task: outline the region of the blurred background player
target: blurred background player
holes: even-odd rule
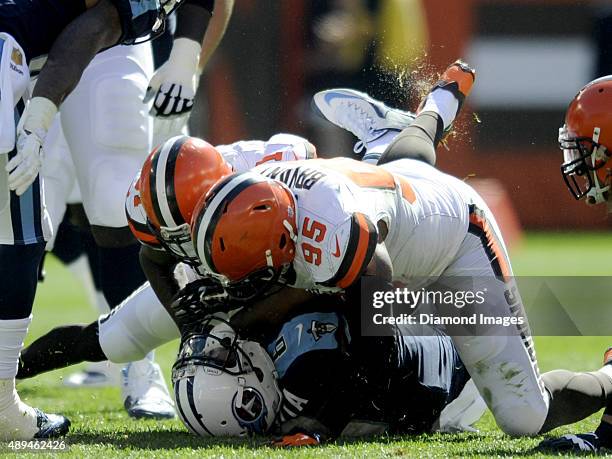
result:
[[[577,199],[584,199],[588,205],[606,204],[608,213],[612,213],[612,194],[610,188],[612,184],[612,168],[609,161],[612,156],[612,74],[592,81],[582,88],[570,103],[565,115],[564,124],[559,130],[559,148],[563,151],[562,176],[571,194]],[[612,448],[612,404],[608,403],[598,427],[593,433],[569,434],[558,438],[543,441],[539,446],[543,449],[567,452],[597,452],[601,448]],[[612,347],[604,355],[604,367],[612,374]],[[578,410],[578,406],[572,406],[567,409]]]
[[[0,381],[0,430],[6,439],[28,439],[66,433],[69,423],[64,417],[48,416],[22,403],[15,390],[14,369],[29,323],[39,267],[46,241],[51,233],[49,218],[45,207],[42,183],[38,175],[42,162],[42,145],[60,105],[77,84],[86,66],[98,52],[121,43],[130,44],[159,30],[166,18],[179,4],[173,1],[154,2],[143,9],[126,1],[88,0],[76,3],[59,0],[55,2],[8,2],[2,5],[1,23],[3,56],[2,81],[2,144],[0,148],[5,175],[3,182],[4,205],[1,212],[0,263],[3,269],[11,269],[10,274],[2,275],[0,317],[2,347]],[[101,265],[113,257],[112,248],[126,245],[118,233],[101,227],[93,233],[100,245],[111,250],[101,252]],[[211,6],[195,0],[189,0],[184,3],[192,10],[185,21],[200,28],[206,25]],[[42,65],[32,98],[24,112],[24,107],[29,95],[28,86],[29,71],[26,65],[48,53],[48,58]],[[105,292],[110,301],[111,293],[117,293],[115,286]],[[102,276],[102,285],[110,285],[108,276]]]
[[[92,233],[97,247],[89,247],[88,258],[96,265],[81,271],[84,280],[92,279],[104,296],[93,293],[100,315],[109,312],[108,305],[116,306],[145,281],[138,260],[138,243],[131,239],[123,209],[124,197],[133,176],[150,150],[153,125],[157,128],[156,138],[168,136],[168,127],[182,129],[190,115],[197,81],[203,67],[199,62],[200,53],[207,60],[219,43],[231,14],[233,1],[217,0],[214,6],[220,8],[210,21],[210,28],[194,27],[184,17],[195,13],[190,4],[178,12],[178,26],[170,40],[170,54],[152,78],[153,68],[150,43],[133,46],[119,46],[98,55],[85,71],[78,85],[61,106],[61,128],[58,120],[52,127],[45,148],[48,154],[44,164],[48,207],[55,227],[62,220],[68,198],[79,202],[71,207],[71,220],[81,228],[74,243],[77,247],[82,242],[91,245]],[[132,417],[174,417],[173,403],[158,366],[150,353],[145,359],[126,365],[120,379],[116,373],[117,368],[102,363],[66,378],[68,385],[99,386],[121,380],[123,402]],[[147,107],[143,102],[146,90],[155,100],[151,109],[153,121],[149,119]],[[66,234],[60,236],[61,247],[54,247],[66,254]]]

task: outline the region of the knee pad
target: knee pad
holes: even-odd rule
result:
[[[67,142],[72,152],[82,198],[90,223],[104,226],[119,227],[128,225],[123,209],[126,191],[150,150],[151,138],[151,123],[147,107],[143,102],[148,82],[146,73],[139,64],[127,56],[114,56],[92,63],[75,90],[66,100],[62,107],[62,123]]]
[[[147,83],[142,74],[128,77],[109,76],[99,81],[93,89],[96,109],[92,116],[92,147],[98,158],[99,170],[95,177],[90,177],[89,194],[82,193],[91,223],[103,226],[118,227],[127,225],[123,207],[126,192],[150,149],[151,136],[150,121],[146,107],[142,102]]]
[[[110,361],[117,363],[124,363],[143,359],[147,353],[159,346],[180,337],[178,329],[171,318],[157,298],[150,285],[146,283],[110,313],[99,318],[99,335],[100,345],[104,353]]]
[[[110,74],[100,77],[92,87],[91,102],[96,103],[92,107],[92,143],[115,149],[122,154],[124,150],[144,151],[147,155],[150,145],[150,122],[146,105],[142,101],[145,94],[148,82],[143,74],[133,72],[128,75]]]

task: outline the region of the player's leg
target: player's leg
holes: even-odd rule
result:
[[[413,123],[394,138],[380,158],[379,164],[382,164],[405,158],[414,159],[421,159],[435,166],[435,150],[442,139],[452,128],[453,122],[460,111],[466,98],[470,93],[475,80],[475,71],[462,61],[458,61],[449,66],[421,103],[417,117]]]
[[[612,394],[612,368],[607,365],[595,372],[579,373],[562,370],[547,373],[545,377],[540,376],[533,342],[520,296],[512,275],[510,261],[498,226],[490,211],[480,197],[465,184],[460,184],[465,187],[464,196],[472,196],[473,202],[468,233],[453,263],[443,274],[444,283],[452,286],[452,277],[460,279],[454,287],[460,290],[485,290],[485,306],[479,310],[490,316],[507,317],[522,317],[525,321],[523,325],[517,325],[515,329],[504,327],[485,329],[481,328],[473,335],[452,336],[463,361],[500,427],[507,433],[513,435],[535,435],[559,426],[579,421],[605,407]]]
[[[553,401],[556,398],[560,399],[558,408],[551,407],[549,417],[542,431],[547,431],[559,425],[566,424],[565,417],[570,413],[576,413],[576,420],[580,420],[606,406],[599,426],[594,432],[578,434],[568,434],[561,437],[544,440],[538,447],[543,450],[568,453],[589,452],[596,452],[601,448],[612,448],[612,404],[610,397],[612,374],[612,347],[604,354],[604,366],[596,372],[588,373],[575,373],[562,370],[553,371],[543,375],[544,380],[552,394]]]
[[[103,292],[110,306],[115,307],[145,281],[138,260],[139,246],[131,235],[124,212],[125,193],[150,149],[151,130],[147,107],[142,103],[151,70],[150,51],[144,44],[136,47],[116,47],[97,56],[87,69],[78,86],[62,105],[62,126],[71,151],[84,207],[95,238],[100,248],[100,276]]]
[[[89,307],[93,307],[96,316],[108,313],[110,309],[100,289],[98,278],[98,248],[92,235],[88,223],[86,227],[75,224],[74,216],[83,213],[82,205],[71,203],[58,229],[52,252],[72,273],[84,289],[88,300]],[[119,386],[121,366],[105,361],[89,363],[86,367],[63,378],[63,385],[70,387],[96,387]]]
[[[492,412],[498,426],[506,433],[513,436],[534,435],[539,432],[546,420],[550,399],[539,372],[534,346],[526,320],[521,326],[503,327],[476,325],[462,329],[448,329],[459,354],[480,393]],[[478,201],[478,207],[472,206],[469,230],[454,260],[442,275],[440,282],[448,289],[455,291],[484,292],[484,303],[459,309],[449,305],[445,311],[439,310],[437,314],[446,316],[452,314],[460,316],[483,315],[487,317],[518,317],[526,319],[521,299],[513,279],[508,256],[496,224],[483,202]]]
[[[542,375],[547,389],[551,396],[551,404],[547,418],[540,432],[545,433],[557,427],[578,422],[605,407],[612,399],[612,361],[608,361],[600,370],[589,372],[576,372],[565,370],[555,370]]]
[[[124,210],[125,195],[130,184],[150,150],[151,136],[151,124],[147,106],[142,103],[152,68],[150,46],[146,44],[129,47],[119,46],[98,55],[84,73],[78,86],[65,101],[62,107],[62,126],[72,153],[84,207],[99,249],[99,265],[101,288],[108,303],[112,308],[120,303],[146,280],[138,258],[139,246],[128,228]],[[149,384],[151,380],[134,372],[123,378],[126,388]],[[129,413],[135,412],[139,403],[148,403],[130,396],[132,406],[126,407]],[[138,364],[154,370],[152,355]],[[130,378],[138,378],[141,383],[131,383]],[[169,409],[159,414],[166,418]]]
[[[85,289],[90,303],[105,308],[99,314],[108,313],[108,306],[96,285],[97,283],[91,270],[96,270],[98,264],[96,246],[81,204],[75,204],[80,201],[80,193],[76,181],[75,170],[69,150],[61,128],[60,114],[58,114],[47,134],[44,145],[45,159],[41,172],[43,177],[47,209],[53,225],[53,235],[47,244],[47,251],[51,251],[74,275]],[[64,378],[64,384],[69,386],[100,385],[111,380],[112,372],[108,363],[99,362],[93,370],[89,368]],[[113,368],[115,375],[114,382],[119,383],[119,368]]]
[[[442,138],[451,128],[453,123],[473,85],[476,72],[461,61],[451,65],[444,73],[423,101],[417,115],[397,109],[391,108],[365,94],[349,89],[332,89],[315,94],[313,101],[322,114],[331,122],[354,133],[360,140],[355,147],[355,152],[365,148],[364,161],[381,164],[405,158],[421,160],[435,166],[436,158],[435,149]]]
[[[101,316],[99,320],[86,326],[78,325],[58,327],[37,340],[25,349],[20,360],[18,377],[23,379],[32,377],[38,374],[85,361],[97,361],[108,360],[117,363],[129,363],[122,371],[125,382],[122,388],[125,405],[130,407],[132,418],[174,418],[174,405],[159,367],[148,357],[153,349],[180,336],[178,329],[169,315],[159,301],[147,282],[119,306],[106,315]],[[142,384],[142,379],[148,383]]]
[[[146,283],[129,297],[119,306],[108,314],[100,316],[99,320],[87,325],[73,325],[58,327],[36,340],[23,351],[19,366],[19,378],[24,379],[33,377],[41,373],[83,362],[108,360],[117,363],[127,363],[133,360],[141,360],[155,348],[179,337],[178,329],[159,301],[148,283]]]
[[[16,62],[9,65],[11,52],[24,54],[16,42],[3,33],[0,37],[0,91],[2,95],[0,102],[0,145],[5,149],[0,156],[0,440],[27,440],[65,434],[68,430],[70,422],[62,416],[48,415],[21,402],[15,388],[15,379],[19,357],[31,318],[31,314],[38,278],[40,261],[44,252],[45,240],[49,237],[50,225],[44,206],[39,176],[20,197],[8,189],[8,175],[5,169],[7,162],[17,154],[14,145],[15,125],[24,108],[23,94],[28,83],[29,75],[25,60],[20,64]],[[9,92],[15,103],[6,104]]]

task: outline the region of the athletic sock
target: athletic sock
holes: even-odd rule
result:
[[[397,130],[390,130],[377,139],[372,141],[367,144],[367,148],[362,160],[362,161],[371,163],[375,165],[382,154],[401,131]]]
[[[15,378],[0,379],[0,440],[31,440],[38,431],[37,420],[37,414],[34,409],[21,401],[15,387]]]
[[[425,102],[419,113],[428,112],[426,111],[438,113],[443,120],[444,129],[448,129],[456,117],[459,107],[459,102],[455,96],[448,90],[441,88],[437,88],[427,95]]]
[[[5,380],[14,378],[17,372],[19,357],[29,325],[31,321],[31,316],[23,319],[0,320],[0,379]]]
[[[37,415],[33,408],[21,402],[15,388],[15,376],[17,371],[19,356],[32,317],[22,319],[8,320],[0,320],[0,440],[23,439],[31,439],[37,432]]]

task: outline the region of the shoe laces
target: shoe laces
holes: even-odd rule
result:
[[[340,126],[348,130],[358,137],[359,141],[354,145],[354,153],[361,153],[366,146],[368,140],[367,139],[371,137],[374,131],[374,121],[367,111],[364,111],[359,104],[352,103],[350,100],[342,104],[344,110],[337,111],[337,121]]]
[[[353,152],[358,155],[362,154],[363,151],[367,148],[365,142],[364,142],[361,140],[360,140],[356,142],[353,148]]]

